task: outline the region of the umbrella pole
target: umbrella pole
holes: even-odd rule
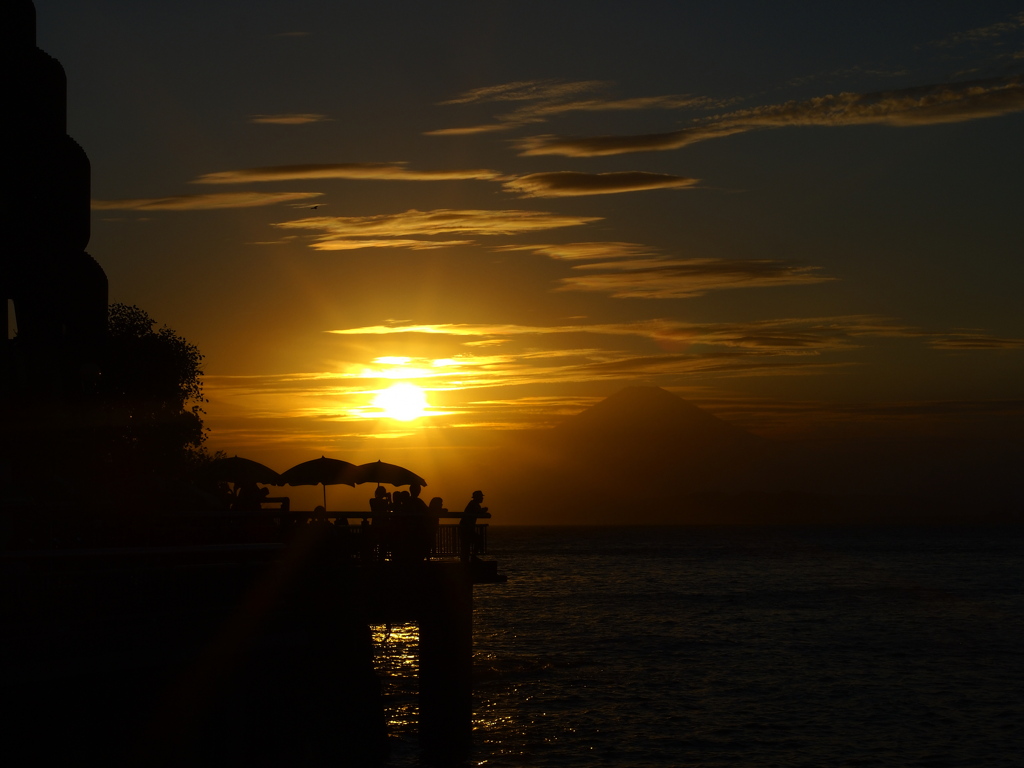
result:
[[[326,513],[326,484],[322,484],[323,488],[323,505],[325,513]]]

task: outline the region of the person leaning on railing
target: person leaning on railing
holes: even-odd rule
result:
[[[479,548],[476,527],[478,518],[491,518],[487,507],[482,506],[484,495],[482,491],[478,490],[473,492],[471,500],[466,506],[459,523],[460,545],[460,554],[462,562],[468,562],[476,553]]]

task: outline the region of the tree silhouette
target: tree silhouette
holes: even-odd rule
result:
[[[101,361],[100,396],[110,404],[122,408],[128,418],[124,438],[131,444],[139,444],[147,431],[156,430],[171,450],[199,449],[205,439],[202,421],[202,371],[200,367],[203,357],[198,348],[165,326],[155,330],[156,321],[136,306],[111,304],[108,317],[108,335]]]
[[[198,467],[209,459],[203,445],[207,433],[203,425],[202,355],[197,347],[166,326],[155,328],[157,322],[137,306],[113,304],[109,307],[107,336],[100,359],[100,373],[96,392],[98,439],[94,475],[102,479],[108,491],[103,496],[147,499],[146,506],[161,505],[173,494],[172,489],[188,481]]]

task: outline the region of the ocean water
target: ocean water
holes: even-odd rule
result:
[[[1024,528],[526,528],[493,526],[490,532],[490,558],[497,559],[509,583],[475,587],[475,694],[474,749],[464,765],[639,768],[670,767],[909,766],[994,768],[1024,765]],[[394,766],[426,765],[416,740],[415,625],[378,628],[378,665],[384,678]]]

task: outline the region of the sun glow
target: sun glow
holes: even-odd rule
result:
[[[417,385],[406,382],[393,384],[387,389],[380,392],[373,400],[373,405],[383,411],[383,415],[389,418],[402,421],[410,421],[425,415],[428,404],[425,391]]]

